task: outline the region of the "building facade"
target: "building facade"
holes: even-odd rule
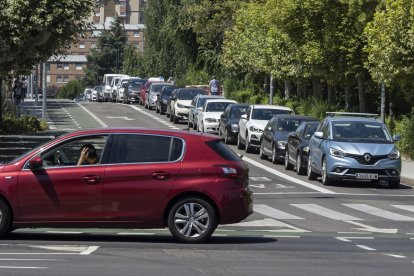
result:
[[[61,87],[71,80],[81,79],[84,75],[87,64],[87,56],[91,53],[91,49],[95,48],[97,39],[103,30],[109,29],[116,15],[121,19],[127,36],[127,43],[133,44],[137,52],[144,52],[144,46],[143,32],[144,28],[144,21],[143,10],[147,1],[145,0],[112,0],[106,1],[99,7],[95,7],[93,13],[87,20],[93,23],[93,28],[89,36],[81,39],[66,52],[66,55],[49,60],[47,67],[47,87]]]

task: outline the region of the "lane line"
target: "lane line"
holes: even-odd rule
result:
[[[306,187],[310,189],[315,190],[324,194],[336,194],[336,193],[327,189],[311,184],[288,175],[278,171],[278,170],[268,167],[256,161],[245,156],[241,159],[255,166],[264,170],[277,176],[285,179],[302,186]]]
[[[94,119],[103,127],[108,127],[108,125],[106,124],[94,114],[79,103],[77,103],[78,105],[79,106],[86,112]]]
[[[27,267],[11,266],[0,266],[0,268],[9,269],[48,269],[48,267]]]
[[[316,204],[289,204],[293,206],[312,213],[338,221],[349,221],[362,220],[362,219],[342,213],[324,207]]]
[[[383,255],[384,255],[397,258],[405,258],[403,259],[407,258],[407,257],[403,255],[393,254],[389,254],[383,253]]]
[[[343,205],[361,212],[367,213],[375,216],[395,221],[414,221],[414,218],[402,215],[388,211],[378,208],[365,204],[341,204]]]
[[[391,206],[401,209],[406,210],[412,212],[414,212],[414,205],[391,205]]]
[[[293,215],[268,206],[263,204],[255,204],[253,208],[254,212],[259,213],[266,216],[279,220],[303,220],[303,218]]]
[[[375,238],[373,237],[336,237],[336,239],[344,242],[353,242],[350,240],[354,239],[361,240],[372,240]]]
[[[365,250],[372,251],[376,251],[376,249],[363,245],[355,245],[358,247]]]
[[[100,247],[98,246],[89,246],[88,248],[80,253],[80,255],[89,255],[95,251]]]

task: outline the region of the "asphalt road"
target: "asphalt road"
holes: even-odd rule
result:
[[[0,245],[0,275],[11,275],[71,275],[75,274],[86,275],[194,275],[234,275],[370,275],[411,274],[414,267],[414,191],[410,185],[403,185],[402,189],[393,190],[381,185],[341,183],[326,188],[318,181],[308,181],[305,176],[298,177],[294,172],[285,171],[284,167],[259,158],[257,154],[248,154],[231,146],[235,151],[244,155],[243,159],[250,164],[250,185],[255,197],[254,214],[239,224],[220,226],[208,243],[197,245],[177,244],[166,229],[141,230],[137,229],[19,229],[4,239]],[[138,106],[109,103],[84,103],[78,104],[68,101],[56,101],[48,103],[48,119],[53,128],[68,130],[97,127],[143,127],[181,129],[187,129],[186,121],[174,126],[166,117]]]

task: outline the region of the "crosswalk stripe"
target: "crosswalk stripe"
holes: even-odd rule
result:
[[[356,210],[376,216],[388,219],[395,221],[414,221],[414,218],[402,215],[388,211],[365,204],[341,204],[343,205]]]
[[[291,205],[306,211],[325,217],[335,220],[344,221],[349,221],[362,220],[362,219],[352,216],[338,212],[334,210],[329,209],[316,204],[291,204]]]
[[[391,205],[391,206],[401,209],[406,210],[412,212],[414,212],[414,205]]]
[[[253,210],[254,208],[254,212],[259,213],[266,216],[276,219],[281,220],[302,220],[303,218],[293,215],[268,206],[263,204],[255,204]]]

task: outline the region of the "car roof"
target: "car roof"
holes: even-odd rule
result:
[[[179,88],[180,91],[200,91],[205,92],[205,90],[200,88]]]
[[[381,121],[375,118],[365,117],[347,116],[337,116],[331,117],[333,116],[328,116],[324,119],[327,119],[333,121],[352,121],[369,122],[375,122],[382,123]]]
[[[227,99],[208,99],[207,98],[206,103],[215,102],[232,103],[237,103],[236,101]]]
[[[319,121],[315,118],[310,116],[299,115],[289,114],[280,114],[272,116],[276,118],[287,119],[299,119],[313,121]]]
[[[199,98],[209,98],[214,99],[212,98],[217,99],[225,99],[225,97],[224,96],[212,95],[200,94],[196,96]]]
[[[284,106],[270,105],[252,105],[250,106],[254,109],[274,109],[283,110],[287,110],[291,111],[292,109],[288,107]]]

